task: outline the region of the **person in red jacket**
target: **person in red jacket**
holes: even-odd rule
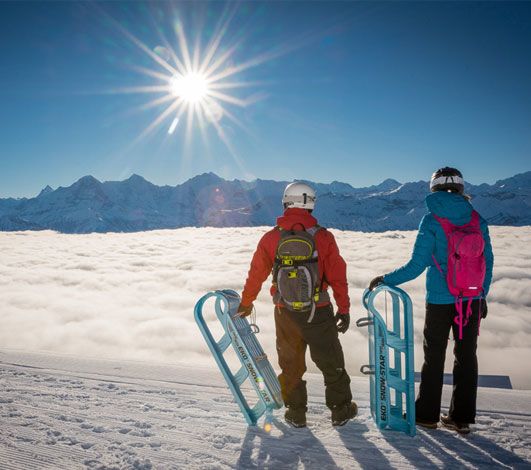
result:
[[[302,378],[306,370],[305,354],[308,346],[312,360],[323,373],[326,390],[326,405],[331,411],[332,425],[343,425],[357,414],[357,406],[352,400],[349,377],[345,369],[344,357],[338,334],[347,332],[350,320],[349,310],[350,306],[345,262],[341,256],[334,237],[331,232],[319,226],[315,217],[311,215],[316,199],[314,190],[306,184],[296,182],[287,186],[283,196],[284,214],[277,219],[277,226],[262,237],[253,256],[238,312],[242,317],[252,313],[253,304],[264,282],[273,270],[273,283],[270,290],[275,306],[274,316],[276,329],[278,361],[282,372],[279,376],[283,400],[286,407],[285,420],[294,427],[306,427],[307,396],[306,383]],[[297,276],[296,267],[297,261],[283,262],[290,265],[291,271],[282,278],[277,267],[282,264],[280,251],[281,241],[296,238],[302,245],[312,246],[313,253],[310,261],[299,261],[300,275],[312,271],[316,274],[308,277],[314,281],[309,302],[288,302],[286,293],[281,292],[283,279]],[[330,285],[338,310],[335,317],[328,292]],[[304,288],[309,290],[308,285],[303,283]],[[300,286],[293,291],[301,291]]]

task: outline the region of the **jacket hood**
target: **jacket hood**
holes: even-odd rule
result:
[[[428,194],[425,201],[428,211],[440,217],[449,219],[453,223],[458,225],[467,223],[470,219],[473,208],[469,201],[459,194],[440,191]]]
[[[291,231],[292,227],[300,231],[302,227],[298,226],[294,227],[294,225],[301,224],[307,229],[316,225],[318,220],[310,214],[306,209],[296,208],[290,208],[286,209],[283,215],[277,218],[277,225],[283,229]]]

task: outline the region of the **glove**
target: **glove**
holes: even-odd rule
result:
[[[242,317],[246,317],[249,316],[252,312],[254,307],[252,302],[249,306],[245,306],[240,303],[240,304],[237,311],[238,316]]]
[[[348,313],[340,313],[338,312],[335,316],[334,318],[336,322],[336,326],[339,333],[344,333],[348,330],[350,322],[350,314]]]
[[[370,281],[368,288],[368,289],[372,291],[373,289],[379,285],[384,283],[384,276],[378,276],[374,278]]]
[[[480,301],[481,317],[483,319],[487,318],[488,308],[486,299],[483,299]]]

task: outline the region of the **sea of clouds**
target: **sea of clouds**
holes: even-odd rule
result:
[[[214,362],[194,321],[193,310],[196,301],[209,290],[232,289],[241,292],[256,244],[267,228],[191,228],[124,234],[65,235],[49,232],[0,232],[0,348],[50,352],[145,361],[210,365]],[[479,345],[480,374],[509,375],[515,388],[531,388],[531,375],[528,364],[531,350],[531,228],[491,227],[491,234],[495,257],[493,283],[489,297],[489,315],[482,323]],[[388,272],[407,261],[417,232],[360,233],[332,230],[348,266],[348,277],[352,306],[351,329],[341,337],[349,373],[357,376],[361,365],[367,363],[367,331],[354,325],[356,319],[366,315],[360,303],[362,293],[372,277]],[[273,319],[268,280],[255,304],[260,328],[259,339],[277,369]],[[417,279],[403,286],[414,302],[415,352],[416,371],[422,363],[422,331],[424,319],[424,274]],[[452,371],[450,340],[446,370]],[[308,356],[308,370],[316,371]],[[213,322],[213,313],[209,310],[206,317]]]

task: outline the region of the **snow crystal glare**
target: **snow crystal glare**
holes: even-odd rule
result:
[[[161,58],[167,62],[170,60],[170,53],[168,49],[166,47],[158,45],[154,49],[155,54],[156,54]]]
[[[168,130],[168,134],[173,134],[178,124],[179,120],[180,119],[176,117],[173,121]]]

